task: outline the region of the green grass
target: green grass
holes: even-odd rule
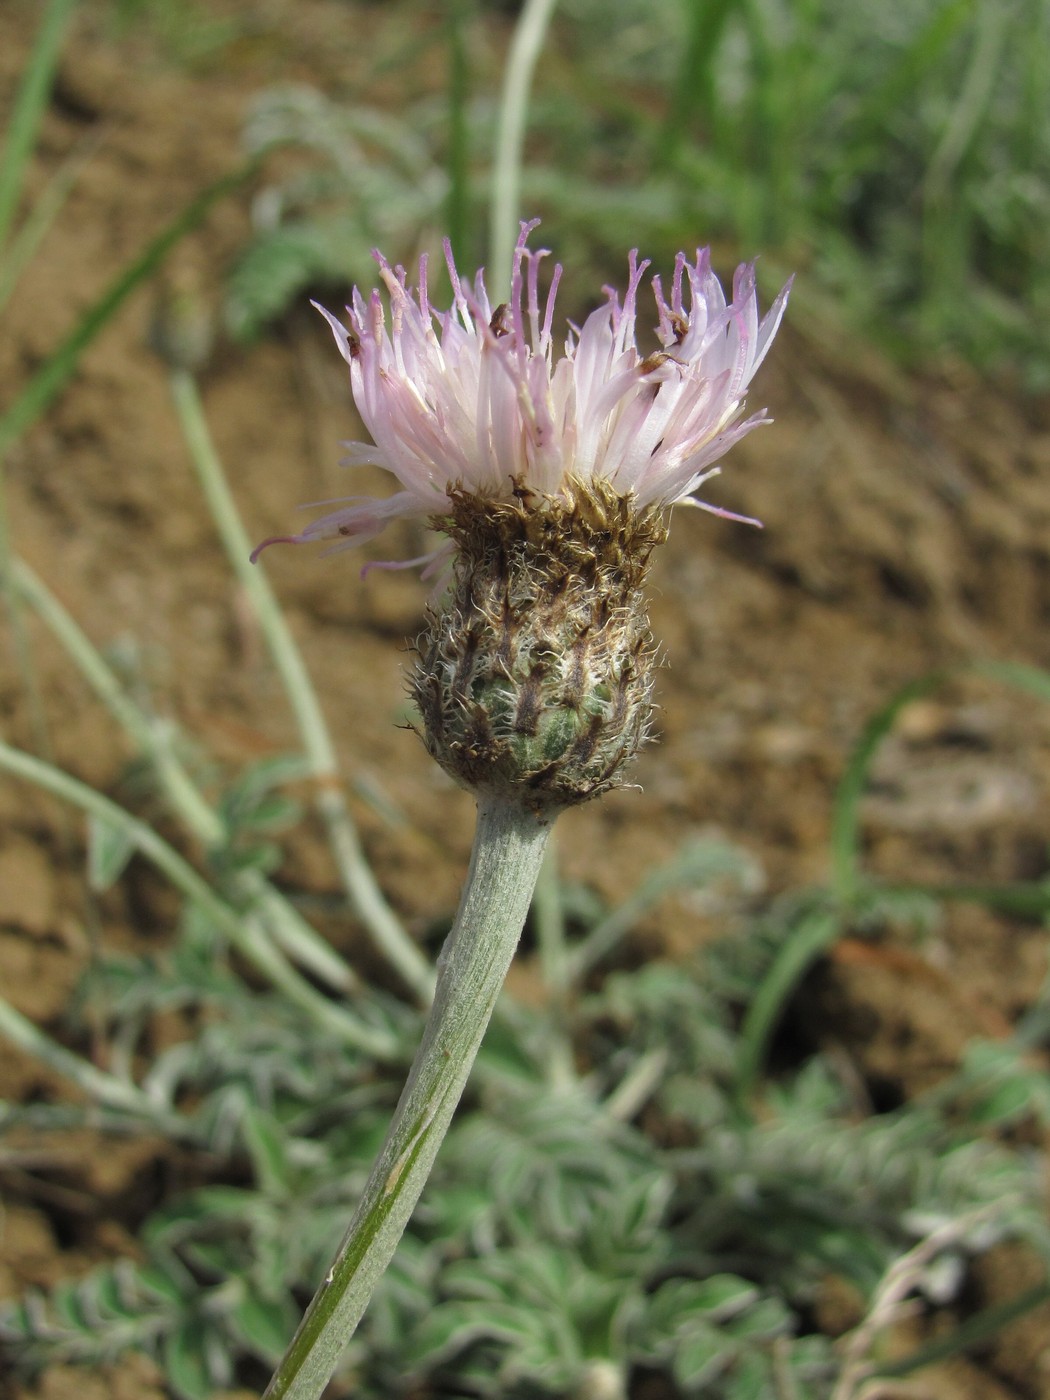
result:
[[[867,336],[911,367],[958,357],[1036,388],[1050,384],[1050,353],[1043,330],[1050,307],[1050,0],[894,0],[873,10],[817,0],[659,0],[641,13],[629,0],[562,0],[539,68],[528,127],[521,212],[545,216],[544,238],[573,266],[590,258],[604,274],[621,267],[624,247],[637,244],[666,267],[678,249],[714,240],[728,261],[761,253],[772,287],[794,268],[810,306]],[[489,187],[494,156],[494,98],[470,69],[471,29],[482,25],[481,10],[459,3],[432,42],[445,48],[450,77],[448,106],[442,121],[428,100],[407,98],[396,115],[451,177],[445,208],[456,246],[469,265],[485,259],[476,193]],[[382,218],[368,213],[367,182],[328,180],[322,203],[288,209],[289,259],[298,272],[261,312],[276,315],[307,282],[330,283],[361,275],[359,249],[378,239],[392,256],[409,256],[435,205],[398,187],[393,164]],[[343,220],[346,260],[342,273],[321,232],[337,216]],[[370,102],[360,89],[349,112],[330,111],[331,129]],[[318,234],[311,252],[301,230],[316,223]],[[400,5],[407,27],[417,6]]]

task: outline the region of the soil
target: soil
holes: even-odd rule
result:
[[[735,448],[717,502],[765,521],[761,532],[681,510],[656,565],[651,619],[667,658],[659,678],[659,735],[636,766],[638,786],[566,815],[559,831],[563,874],[616,902],[693,834],[717,831],[755,854],[775,891],[827,880],[832,792],[864,722],[899,686],[931,669],[982,658],[1050,665],[1050,402],[1023,398],[957,364],[908,377],[808,309],[805,279],[753,396],[777,421]],[[230,767],[293,747],[293,727],[198,493],[160,364],[145,349],[151,297],[136,294],[86,353],[73,383],[8,458],[7,507],[14,543],[99,645],[133,661],[155,704]],[[115,33],[107,6],[78,12],[29,179],[32,197],[69,157],[87,155],[70,197],[7,307],[0,373],[7,402],[109,280],[199,189],[235,164],[248,99],[267,84],[292,78],[388,101],[443,80],[425,69],[369,78],[370,45],[381,42],[397,8],[305,0],[260,5],[218,49],[173,51],[150,30]],[[412,573],[359,576],[355,558],[273,550],[265,562],[304,651],[354,789],[355,811],[383,886],[417,935],[453,906],[471,841],[472,809],[404,728],[404,639],[418,631],[426,592]],[[908,710],[879,758],[864,828],[868,867],[891,880],[1035,880],[1047,875],[1050,711],[987,680],[957,680]],[[951,1071],[971,1038],[1003,1036],[1038,993],[1046,975],[1046,932],[1032,922],[958,905],[926,943],[847,940],[815,970],[791,1014],[794,1036],[852,1061],[858,1079],[897,1103]],[[253,539],[289,529],[297,503],[345,494],[337,442],[357,434],[340,361],[313,314],[295,312],[251,349],[220,340],[201,379],[208,418]],[[56,1034],[99,934],[113,947],[163,941],[172,904],[153,886],[85,903],[80,823],[25,783],[0,782],[0,962],[5,997]],[[166,1170],[163,1142],[104,1147],[87,1133],[0,1157],[5,1200],[0,1295],[49,1282],[131,1247],[120,1201]],[[127,744],[40,628],[30,627],[34,700],[6,639],[0,688],[3,733],[126,801]],[[930,1372],[909,1396],[1050,1397],[1050,1310],[1015,1327],[973,1361]],[[223,201],[172,257],[167,276],[217,301],[223,271],[248,234],[248,193]],[[103,1376],[55,1368],[25,1397],[162,1396],[165,1388],[146,1362],[134,1359]],[[696,912],[687,899],[669,900],[637,932],[636,954],[688,955],[698,939]],[[1,21],[0,96],[10,98],[36,25],[36,4],[9,0]],[[330,894],[336,883],[317,830],[295,838],[282,876],[299,890]],[[16,1100],[64,1093],[57,1079],[17,1051],[0,1058],[0,1097]],[[992,1261],[981,1276],[985,1303],[1016,1292],[1017,1269]],[[359,793],[370,788],[407,820],[395,831]],[[497,20],[481,49],[480,64],[497,62]],[[408,536],[365,557],[418,552]],[[60,1153],[62,1173],[37,1172]]]

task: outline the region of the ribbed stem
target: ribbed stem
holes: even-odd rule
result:
[[[336,1257],[265,1394],[264,1400],[319,1400],[393,1253],[422,1191],[461,1096],[518,941],[528,909],[553,819],[501,798],[481,798],[470,868],[457,916],[441,956],[435,997],[425,1031],[384,1145],[372,1171],[359,1206]]]

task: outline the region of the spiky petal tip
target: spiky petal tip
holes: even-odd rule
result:
[[[416,289],[410,292],[405,271],[375,253],[389,301],[389,314],[377,289],[367,299],[355,288],[345,325],[320,305],[348,367],[354,401],[373,442],[350,442],[347,464],[382,466],[402,487],[388,498],[349,498],[296,534],[276,536],[271,542],[334,541],[337,549],[369,542],[395,519],[448,514],[456,490],[494,501],[512,502],[521,484],[544,499],[568,498],[568,483],[599,483],[644,509],[686,502],[740,520],[694,495],[733,444],[768,418],[764,411],[743,419],[745,394],[781,323],[790,282],[760,320],[753,263],[737,267],[730,300],[712,271],[709,249],[698,250],[693,260],[678,254],[667,294],[658,275],[652,278],[659,349],[644,355],[637,342],[638,300],[649,264],[630,253],[626,293],[605,288],[606,301],[577,328],[570,326],[560,355],[555,352],[553,324],[561,267],[555,265],[547,294],[541,305],[538,274],[547,252],[526,246],[536,222],[523,224],[514,254],[510,301],[492,306],[480,271],[471,285],[460,277],[446,242],[446,260],[453,296],[451,308],[440,312],[429,302],[427,258],[420,259]],[[439,563],[451,553],[446,544],[415,563]]]

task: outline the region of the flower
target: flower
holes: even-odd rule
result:
[[[294,535],[275,536],[258,547],[253,558],[269,544],[335,540],[337,550],[372,540],[393,519],[447,517],[457,490],[491,501],[513,501],[526,492],[568,502],[581,484],[597,483],[641,509],[687,503],[732,519],[745,519],[694,497],[733,443],[768,419],[764,411],[740,421],[746,392],[780,325],[790,286],[789,282],[760,321],[753,263],[736,270],[730,302],[712,271],[709,249],[698,250],[694,262],[678,254],[668,296],[653,276],[659,349],[644,355],[636,340],[639,292],[649,264],[631,253],[624,302],[608,287],[606,303],[568,333],[563,355],[556,359],[552,328],[561,267],[556,265],[544,305],[539,304],[539,270],[546,251],[527,248],[537,221],[523,223],[514,258],[510,301],[492,307],[480,271],[471,288],[459,276],[447,241],[444,250],[454,295],[450,310],[439,312],[429,303],[426,256],[421,258],[414,297],[403,270],[375,254],[390,301],[390,325],[378,290],[367,301],[355,287],[346,326],[320,305],[349,368],[353,398],[373,443],[348,443],[347,465],[378,465],[391,472],[403,489],[386,499],[350,498]],[[454,550],[448,543],[423,558],[382,567],[441,564]]]
[[[346,326],[321,307],[350,370],[353,397],[374,443],[350,443],[349,463],[383,466],[402,486],[389,498],[351,498],[283,542],[335,539],[337,549],[372,539],[394,518],[419,517],[440,528],[447,540],[424,558],[381,567],[449,564],[449,588],[440,607],[429,610],[410,683],[428,750],[456,781],[487,800],[524,804],[545,817],[613,788],[649,735],[655,658],[644,591],[652,550],[665,538],[667,509],[680,502],[731,515],[693,496],[731,445],[767,417],[741,419],[746,391],[776,332],[790,290],[786,285],[763,320],[759,318],[753,265],[738,267],[728,304],[705,249],[676,259],[669,297],[653,276],[659,349],[644,354],[636,341],[637,297],[648,266],[631,253],[624,302],[609,288],[606,303],[570,332],[560,359],[551,336],[560,266],[541,309],[538,286],[543,252],[527,248],[534,223],[524,224],[514,254],[510,302],[492,307],[480,272],[470,288],[461,279],[445,244],[454,304],[444,313],[430,306],[425,257],[413,297],[404,271],[376,254],[389,298],[389,320],[378,290],[366,301],[355,288]]]

